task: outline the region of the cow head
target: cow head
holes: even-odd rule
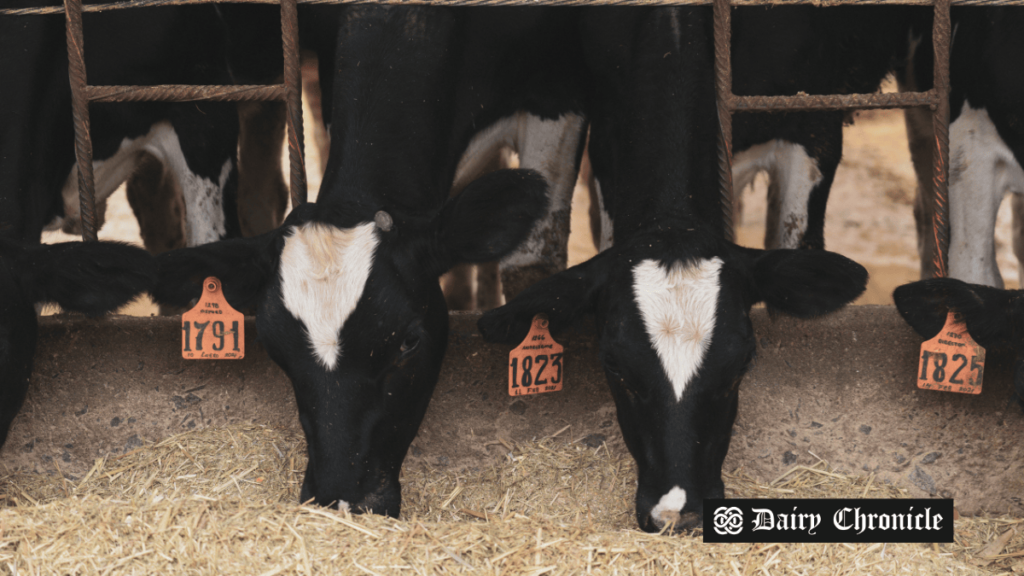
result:
[[[456,263],[490,261],[501,257],[519,245],[546,209],[546,181],[534,171],[504,169],[478,179],[433,215],[410,215],[366,205],[306,205],[294,211],[279,230],[255,238],[222,242],[161,254],[157,301],[181,306],[199,295],[202,281],[208,274],[220,277],[227,300],[236,308],[256,308],[259,340],[291,379],[307,444],[309,460],[301,494],[302,500],[397,516],[400,508],[399,470],[407,450],[415,436],[436,383],[447,342],[448,316],[438,277]]]
[[[485,339],[512,344],[524,338],[533,315],[546,312],[556,333],[584,313],[594,311],[602,361],[617,409],[617,415],[626,443],[638,466],[636,515],[642,529],[653,531],[673,522],[679,528],[696,526],[702,517],[703,499],[725,497],[721,469],[727,452],[738,403],[738,385],[754,357],[756,345],[748,310],[760,301],[773,310],[799,317],[811,317],[831,312],[853,300],[864,290],[867,274],[863,267],[842,256],[824,251],[745,249],[696,232],[689,234],[647,234],[607,250],[591,260],[535,284],[505,306],[486,313],[478,323]]]
[[[968,283],[952,278],[937,278],[915,282],[898,287],[893,294],[894,301],[902,317],[920,336],[930,339],[937,335],[946,323],[948,313],[951,309],[959,313],[973,339],[987,349],[1011,349],[1015,354],[1015,392],[1019,404],[1024,408],[1024,336],[1018,328],[1024,320],[1024,290],[1006,290]]]

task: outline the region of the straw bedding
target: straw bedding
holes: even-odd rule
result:
[[[848,545],[844,544],[704,544],[699,533],[677,536],[645,534],[633,528],[634,465],[626,451],[603,444],[595,449],[572,439],[571,430],[520,446],[494,438],[502,458],[468,471],[407,465],[403,472],[403,514],[399,520],[370,515],[356,516],[296,503],[305,465],[304,441],[281,430],[244,425],[193,431],[148,445],[121,457],[100,459],[84,477],[7,472],[0,482],[0,572],[14,574],[348,574],[710,574],[1003,574],[1024,573],[1024,519],[992,516],[957,520],[955,544]],[[905,497],[900,488],[838,473],[822,461],[811,467],[796,467],[771,483],[756,483],[740,470],[725,475],[728,497]]]

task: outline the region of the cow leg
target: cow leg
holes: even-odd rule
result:
[[[185,209],[185,242],[187,246],[196,246],[228,237],[239,237],[241,233],[236,207],[237,176],[238,114],[235,105],[223,103],[204,103],[183,108],[173,123],[162,122],[154,126],[145,149],[162,161],[181,194]]]
[[[185,246],[184,231],[184,207],[180,192],[168,175],[162,162],[150,154],[143,153],[135,171],[129,179],[126,186],[127,199],[135,215],[145,248],[153,254],[158,254]]]
[[[1016,193],[1011,196],[1012,223],[1013,243],[1013,250],[1018,262],[1018,282],[1019,286],[1024,287],[1024,194]]]
[[[322,92],[319,71],[318,59],[315,52],[303,50],[302,55],[302,62],[301,71],[302,75],[303,97],[308,106],[314,121],[306,129],[312,132],[319,157],[319,172],[321,176],[327,163],[330,147],[330,135],[325,124],[322,107]],[[307,151],[307,174],[311,165]]]
[[[799,144],[779,139],[753,146],[737,154],[733,172],[737,191],[750,184],[758,171],[765,170],[769,173],[768,206],[765,233],[765,248],[805,248],[820,249],[824,248],[823,229],[827,198],[839,160],[841,145],[841,123],[837,123],[832,134],[826,134],[829,130],[817,130],[813,140],[806,144]]]
[[[904,118],[911,157],[918,183],[914,200],[913,212],[917,231],[917,245],[920,258],[920,278],[925,279],[932,277],[932,262],[934,258],[934,243],[928,240],[932,232],[933,204],[929,199],[932,195],[933,185],[932,180],[934,144],[932,126],[932,115],[929,110],[916,108],[904,109]]]
[[[511,134],[500,121],[495,127],[483,131],[478,137],[473,139],[460,160],[450,194],[452,196],[459,194],[469,183],[490,172],[510,166],[508,150],[512,143]],[[441,284],[449,310],[489,309],[496,306],[495,301],[500,302],[500,284],[494,281],[490,282],[483,286],[484,294],[481,294],[480,280],[488,281],[488,277],[497,279],[497,272],[480,274],[478,266],[461,262],[441,277]]]
[[[285,134],[285,120],[286,108],[283,102],[244,102],[238,104],[239,127],[238,162],[238,214],[241,233],[244,237],[251,237],[275,229],[282,223],[288,200],[288,189],[285,184],[281,164],[281,152]]]
[[[536,224],[532,232],[518,249],[503,259],[500,264],[501,280],[506,298],[510,299],[537,281],[567,268],[567,248],[570,226],[571,199],[577,177],[586,125],[583,116],[567,113],[555,120],[545,120],[531,114],[521,112],[516,115],[516,135],[515,148],[520,158],[520,168],[537,170],[549,183],[549,205],[547,215]]]
[[[950,126],[949,199],[950,243],[948,259],[949,276],[968,282],[1003,288],[1003,282],[996,261],[994,231],[998,208],[1006,192],[1024,192],[1024,172],[1000,136],[985,109],[972,109],[966,101],[960,115]]]

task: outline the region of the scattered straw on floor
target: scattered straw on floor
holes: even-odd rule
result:
[[[633,528],[634,467],[628,454],[602,446],[596,449],[554,438],[517,446],[502,440],[503,459],[470,471],[408,466],[403,472],[403,514],[400,520],[369,515],[355,516],[296,503],[305,463],[303,440],[280,431],[251,425],[188,432],[122,456],[98,461],[81,479],[12,472],[0,480],[0,536],[0,572],[15,574],[330,574],[440,574],[485,573],[524,575],[593,573],[656,574],[1004,574],[1024,571],[1024,519],[988,517],[957,520],[955,544],[848,545],[844,544],[704,544],[699,535],[669,536],[645,534]],[[756,483],[739,470],[725,476],[729,497],[906,497],[897,487],[836,473],[823,460],[813,467],[795,467],[770,484]]]

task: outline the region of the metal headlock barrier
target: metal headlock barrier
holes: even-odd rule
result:
[[[934,214],[930,242],[934,244],[933,276],[946,276],[949,239],[948,200],[948,159],[950,19],[950,6],[1001,6],[1024,5],[1024,0],[138,0],[82,5],[82,0],[64,0],[64,7],[0,9],[1,16],[65,14],[83,232],[84,240],[97,240],[91,141],[89,130],[89,102],[191,101],[206,100],[229,101],[285,101],[288,109],[287,119],[292,201],[295,207],[306,201],[298,37],[297,4],[315,5],[369,3],[392,5],[477,6],[673,6],[713,4],[715,73],[719,127],[719,181],[726,239],[733,240],[732,148],[732,114],[736,112],[815,110],[844,110],[928,107],[932,110],[934,135],[933,192]],[[731,36],[731,8],[736,6],[781,5],[837,6],[838,5],[908,5],[933,6],[934,83],[928,92],[831,95],[739,96],[732,93]],[[284,83],[279,85],[240,85],[218,86],[175,85],[147,86],[91,86],[86,83],[82,13],[144,7],[218,3],[280,4],[284,58]]]

